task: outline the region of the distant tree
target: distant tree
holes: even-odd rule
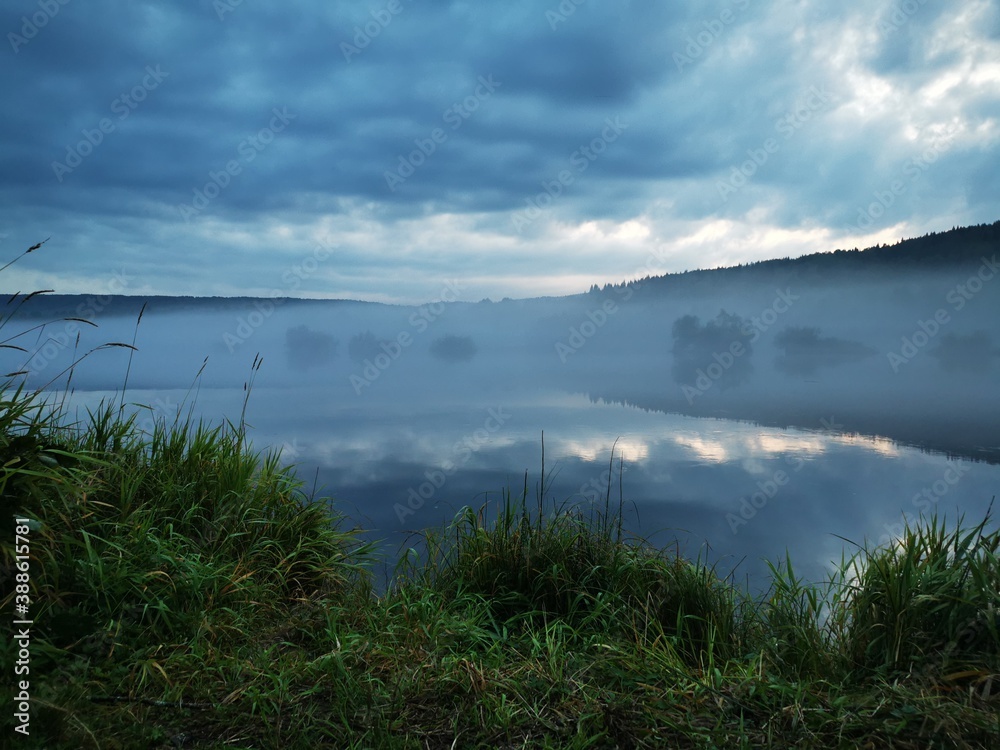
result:
[[[718,383],[722,389],[735,386],[747,380],[752,373],[753,329],[750,322],[737,315],[722,310],[714,319],[702,324],[697,316],[687,315],[677,319],[672,326],[673,347],[672,351],[674,358],[672,373],[674,381],[682,385],[695,386],[706,379],[710,383]]]
[[[336,355],[339,342],[331,335],[324,332],[311,330],[305,324],[287,329],[285,342],[286,354],[290,365],[299,369],[305,369],[326,364],[333,360]]]
[[[468,336],[447,335],[434,340],[431,344],[430,353],[437,359],[450,362],[465,362],[473,359],[478,350],[472,338]]]

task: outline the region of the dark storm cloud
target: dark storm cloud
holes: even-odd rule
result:
[[[618,252],[634,268],[666,242],[676,270],[718,261],[767,257],[780,237],[801,237],[803,252],[900,234],[994,219],[998,182],[986,165],[997,150],[1000,88],[996,59],[1000,22],[994,4],[974,1],[954,7],[921,2],[868,4],[762,3],[749,0],[674,3],[573,1],[486,6],[463,2],[300,2],[268,7],[232,0],[192,3],[35,0],[8,4],[0,13],[6,45],[0,79],[7,107],[0,124],[0,225],[6,250],[55,234],[52,249],[10,278],[83,292],[99,286],[112,267],[133,266],[137,291],[208,294],[258,293],[323,236],[337,241],[339,257],[296,293],[378,299],[431,298],[449,266],[497,283],[471,281],[473,293],[518,296],[542,289],[572,292],[608,278],[605,265],[586,260]],[[684,249],[704,230],[719,238],[710,256]],[[896,182],[903,186],[869,224],[870,206]],[[569,243],[584,253],[569,272],[561,246]],[[406,279],[386,277],[386,269],[408,268]],[[530,226],[518,226],[517,214],[532,211]],[[612,141],[608,122],[622,123]]]

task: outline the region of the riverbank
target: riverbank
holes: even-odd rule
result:
[[[506,491],[499,518],[464,508],[449,526],[415,540],[387,593],[375,595],[370,573],[379,551],[361,540],[327,500],[306,498],[291,469],[252,449],[243,420],[217,427],[161,420],[149,435],[113,403],[71,428],[59,428],[29,394],[7,391],[2,400],[3,504],[25,522],[17,532],[29,547],[30,737],[13,734],[20,748],[232,747],[788,747],[990,747],[1000,743],[1000,532],[991,517],[957,528],[929,517],[891,547],[860,549],[826,585],[809,585],[796,578],[789,559],[773,566],[769,592],[756,600],[697,560],[690,561],[622,533],[620,505],[611,498],[589,514],[572,507],[539,507],[531,493]],[[15,527],[8,523],[3,535],[3,570],[8,581],[18,572]],[[17,590],[5,584],[3,611],[13,612]],[[17,644],[5,638],[4,663],[15,664]]]

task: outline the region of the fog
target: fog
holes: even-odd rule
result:
[[[412,308],[361,303],[264,300],[220,303],[150,299],[140,320],[133,310],[120,314],[115,303],[91,319],[96,327],[60,320],[15,341],[28,352],[4,349],[1,363],[7,372],[27,370],[29,387],[65,385],[73,361],[71,386],[78,390],[114,390],[128,384],[129,389],[185,388],[197,380],[201,388],[240,388],[257,354],[265,361],[255,380],[259,388],[323,385],[335,402],[358,405],[420,398],[433,391],[478,396],[498,387],[543,388],[669,413],[751,420],[764,424],[822,430],[822,419],[849,431],[993,462],[999,461],[1000,351],[996,323],[1000,318],[1000,290],[985,282],[977,294],[954,295],[976,272],[972,269],[943,274],[894,274],[885,278],[823,284],[722,284],[710,294],[702,287],[667,293],[641,285],[559,299],[426,305]],[[8,331],[36,324],[29,305],[5,325]]]
[[[438,303],[409,307],[341,301],[149,299],[140,319],[137,300],[115,299],[90,318],[97,327],[59,320],[13,341],[28,351],[2,350],[4,372],[23,370],[29,387],[71,388],[78,408],[112,396],[146,406],[144,418],[173,417],[181,404],[195,403],[198,416],[237,419],[252,375],[247,413],[256,446],[273,448],[374,536],[397,542],[402,531],[438,523],[462,505],[494,501],[503,487],[540,489],[542,432],[545,436],[547,498],[604,503],[614,447],[613,499],[621,490],[633,529],[664,543],[679,538],[689,552],[727,561],[740,573],[760,574],[765,559],[796,551],[815,577],[844,547],[837,537],[887,539],[900,521],[927,510],[982,512],[1000,487],[1000,285],[974,264],[931,273],[898,271],[802,281],[760,273],[706,283],[698,277],[672,286],[648,282],[555,299]],[[33,300],[5,325],[6,336],[47,319],[73,316],[87,298],[53,297],[32,309]]]

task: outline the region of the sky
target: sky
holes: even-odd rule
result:
[[[821,2],[817,0],[579,0],[485,3],[433,0],[293,0],[279,4],[237,0],[162,2],[138,0],[10,0],[0,11],[0,92],[0,258],[4,263],[48,236],[46,245],[1,273],[0,291],[53,289],[59,293],[289,296],[413,303],[456,297],[471,301],[571,294],[626,279],[874,244],[1000,219],[1000,3],[996,0],[914,0]]]

